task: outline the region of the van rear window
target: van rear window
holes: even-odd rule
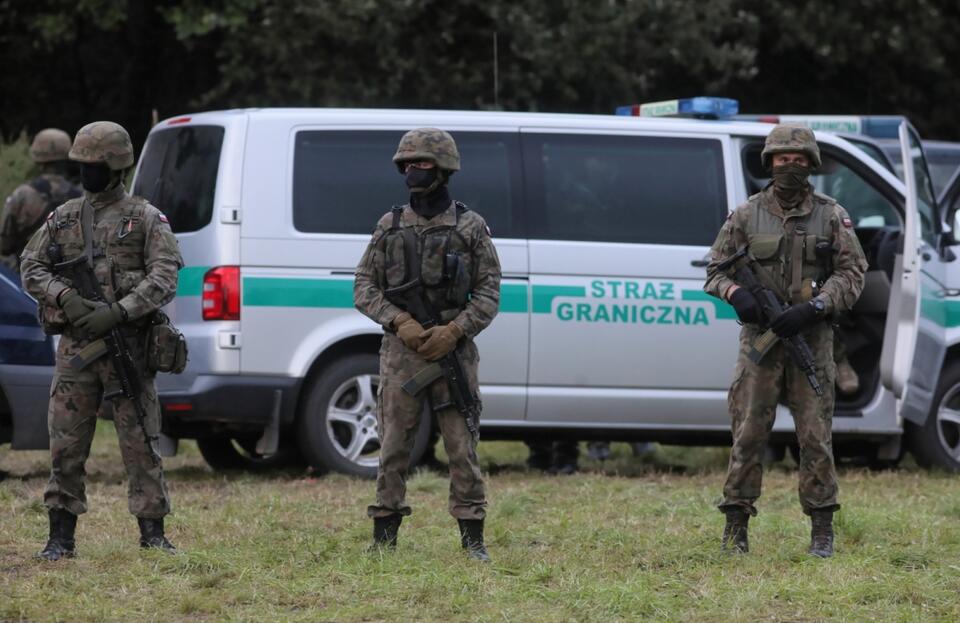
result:
[[[168,217],[172,230],[177,233],[197,231],[211,222],[221,150],[224,137],[224,128],[220,126],[183,126],[155,132],[149,135],[141,157],[141,163],[133,189],[133,194],[143,197],[162,211]]]
[[[303,233],[369,234],[380,217],[394,206],[407,203],[408,195],[403,178],[391,160],[403,131],[360,131],[307,130],[296,133],[293,173],[293,215],[295,228]],[[496,237],[522,237],[522,229],[519,194],[521,189],[518,138],[515,133],[477,132],[452,132],[461,155],[462,169],[450,179],[450,195],[484,217]]]
[[[529,196],[531,237],[564,240],[709,246],[715,238],[726,216],[727,204],[721,143],[714,139],[578,134],[528,133],[523,138]]]

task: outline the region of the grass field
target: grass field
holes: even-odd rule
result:
[[[384,555],[366,553],[371,527],[364,514],[373,492],[372,483],[340,476],[315,477],[305,472],[263,476],[211,473],[192,446],[166,462],[176,512],[167,519],[169,536],[183,551],[176,556],[138,550],[135,520],[126,511],[124,476],[112,427],[102,422],[88,467],[91,511],[79,520],[78,559],[51,564],[31,559],[46,539],[46,517],[40,501],[47,471],[47,454],[3,451],[0,466],[15,476],[0,483],[0,620],[454,621],[960,621],[960,480],[910,467],[894,472],[843,471],[836,558],[823,561],[806,556],[809,526],[796,501],[796,478],[788,462],[769,471],[760,516],[751,523],[751,554],[727,557],[717,547],[723,516],[714,509],[722,480],[726,451],[661,448],[650,458],[632,459],[625,444],[614,444],[615,457],[603,465],[584,460],[585,472],[571,477],[552,477],[524,471],[525,447],[518,443],[481,443],[491,505],[487,531],[493,565],[469,562],[460,551],[455,522],[446,514],[446,478],[427,471],[412,478],[409,495],[415,514],[403,523],[398,551]]]

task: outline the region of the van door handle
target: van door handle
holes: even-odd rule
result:
[[[708,259],[701,259],[699,260],[693,260],[690,262],[691,266],[699,268],[703,268],[707,267],[710,263]]]

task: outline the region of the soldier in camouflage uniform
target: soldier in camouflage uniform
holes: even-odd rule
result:
[[[77,516],[87,511],[84,467],[95,431],[97,409],[104,395],[118,390],[118,378],[108,357],[92,355],[83,367],[70,363],[74,356],[98,346],[99,338],[117,326],[126,339],[144,388],[139,400],[146,417],[141,422],[134,402],[120,395],[113,398],[114,418],[128,480],[128,507],[137,518],[141,533],[140,547],[176,551],[164,535],[163,517],[171,511],[158,448],[160,414],[153,374],[146,368],[144,335],[151,315],[174,297],[182,258],[166,217],[146,200],[128,195],[121,179],[134,162],[133,147],[126,130],[113,122],[95,122],[81,128],[70,151],[70,158],[80,163],[84,195],[58,207],[31,239],[22,256],[22,278],[24,286],[39,302],[44,329],[49,333],[61,333],[48,413],[52,470],[44,496],[50,519],[50,540],[38,556],[51,560],[74,556],[74,534]],[[87,254],[108,304],[82,298],[72,282],[55,270],[47,248],[59,244],[65,261]]]
[[[815,191],[807,179],[811,171],[821,165],[820,154],[812,131],[802,126],[781,123],[770,132],[761,156],[764,166],[772,170],[772,182],[729,215],[712,248],[705,291],[732,304],[743,324],[740,336],[740,350],[728,399],[732,422],[733,444],[721,508],[727,519],[723,537],[723,548],[747,552],[747,524],[761,491],[762,459],[779,400],[783,400],[793,413],[800,450],[799,495],[803,511],[812,517],[810,553],[824,558],[833,554],[832,513],[839,508],[831,438],[835,372],[832,329],[828,317],[850,310],[863,289],[866,261],[848,214],[836,201]],[[747,357],[753,342],[762,332],[758,305],[753,296],[717,268],[719,264],[746,246],[762,270],[761,278],[791,305],[770,326],[779,338],[803,334],[814,354],[822,396],[817,396],[802,373],[778,342],[757,365]]]
[[[425,396],[434,410],[449,460],[450,479],[449,512],[458,520],[462,545],[474,559],[489,560],[483,538],[486,498],[476,451],[477,439],[470,433],[465,418],[451,404],[450,391],[443,377],[414,397],[403,390],[401,385],[429,364],[456,350],[473,394],[479,397],[477,348],[472,338],[490,324],[498,310],[501,272],[498,257],[483,217],[451,199],[446,185],[451,175],[460,169],[460,158],[453,138],[445,130],[422,128],[405,133],[393,158],[410,191],[410,203],[383,215],[357,268],[354,292],[355,307],[385,328],[380,354],[380,380],[378,400],[378,424],[381,445],[375,504],[367,509],[374,522],[374,547],[395,547],[401,519],[412,512],[404,500],[410,455]],[[418,271],[428,299],[441,323],[426,329],[395,299],[388,298],[386,290],[403,284]],[[450,274],[444,267],[454,254],[463,270]],[[420,268],[407,266],[406,257],[419,257]],[[415,241],[416,248],[404,252],[408,240]]]
[[[50,128],[41,131],[36,135],[29,150],[31,158],[40,170],[39,175],[27,183],[18,186],[6,200],[0,218],[0,265],[4,265],[15,271],[19,271],[19,255],[34,232],[43,224],[50,212],[65,201],[80,196],[80,190],[70,177],[68,155],[71,145],[70,136],[62,130]]]

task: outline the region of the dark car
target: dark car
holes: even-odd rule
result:
[[[43,332],[37,318],[37,302],[20,288],[19,275],[0,265],[0,444],[9,442],[14,449],[42,449],[48,447],[47,408],[55,362],[54,339]]]

